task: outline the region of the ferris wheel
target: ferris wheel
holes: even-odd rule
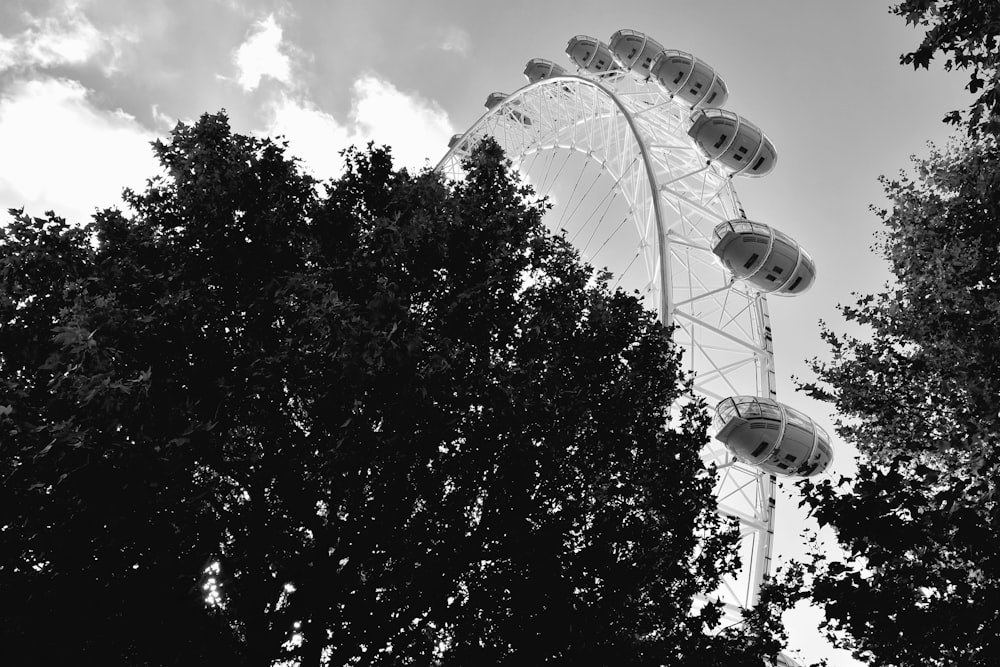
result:
[[[723,601],[727,623],[739,623],[743,610],[756,604],[760,586],[771,567],[777,477],[818,475],[833,459],[828,435],[805,415],[776,401],[773,344],[766,295],[796,295],[808,289],[816,274],[812,259],[791,237],[768,225],[747,220],[734,187],[735,178],[764,176],[778,160],[774,146],[758,127],[722,106],[728,101],[728,87],[707,63],[685,52],[667,49],[639,31],[619,30],[607,44],[589,36],[572,37],[566,50],[577,71],[571,73],[549,60],[531,59],[524,70],[529,83],[512,94],[493,93],[486,99],[487,112],[463,134],[455,136],[437,169],[452,178],[462,178],[462,160],[481,138],[494,137],[528,182],[555,205],[546,217],[553,228],[563,230],[589,263],[612,271],[614,286],[635,292],[667,325],[676,325],[675,338],[694,377],[694,390],[715,408],[715,440],[701,455],[719,471],[715,490],[720,514],[739,520],[741,569],[708,598]]]

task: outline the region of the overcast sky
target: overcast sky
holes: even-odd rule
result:
[[[525,61],[537,55],[569,65],[563,51],[570,36],[587,33],[607,41],[615,29],[631,28],[646,32],[666,46],[693,52],[723,73],[731,92],[728,107],[761,126],[778,148],[779,167],[766,178],[737,183],[748,217],[779,227],[800,241],[818,262],[817,286],[800,298],[771,300],[780,396],[829,426],[828,409],[793,393],[790,376],[810,377],[803,360],[826,354],[816,329],[821,318],[837,327],[836,304],[852,301],[851,292],[875,292],[888,277],[881,260],[869,251],[878,222],[867,206],[882,203],[877,177],[907,167],[909,154],[924,154],[927,139],[942,143],[950,132],[939,120],[948,111],[968,104],[963,75],[911,70],[898,64],[899,55],[917,45],[921,34],[887,12],[887,0],[720,0],[527,2],[330,0],[276,1],[264,0],[4,0],[0,5],[0,209],[24,207],[37,216],[49,209],[80,222],[97,208],[117,204],[124,186],[140,187],[157,169],[147,142],[166,135],[176,122],[226,108],[238,133],[285,134],[293,151],[317,177],[336,175],[343,147],[372,140],[391,145],[398,164],[415,168],[438,161],[449,137],[477,120],[488,92],[520,88]],[[798,525],[793,503],[783,502],[777,547],[786,554],[796,552]],[[793,621],[792,646],[814,645],[817,611],[802,611]],[[842,653],[808,649],[807,656],[827,655],[835,667],[855,664]],[[839,456],[834,473],[850,470],[850,454]]]

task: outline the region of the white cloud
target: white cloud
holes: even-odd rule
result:
[[[237,48],[233,56],[237,71],[237,81],[244,90],[248,92],[258,88],[263,77],[270,77],[287,84],[291,82],[291,65],[289,57],[281,51],[283,32],[272,13],[266,18],[255,23],[251,32],[246,41]]]
[[[146,179],[159,172],[149,144],[154,137],[128,114],[101,110],[92,105],[83,86],[75,81],[46,78],[32,81],[18,81],[9,86],[0,97],[0,153],[5,168],[0,172],[0,209],[25,207],[27,212],[37,216],[50,209],[72,221],[84,222],[98,208],[119,205],[123,187],[141,188]]]
[[[398,163],[402,166],[423,166],[425,159],[436,160],[446,152],[448,139],[454,134],[453,126],[447,114],[437,103],[404,93],[388,83],[371,76],[365,76],[355,82],[352,88],[353,105],[350,118],[355,127],[355,140],[361,143],[369,140],[390,145]]]
[[[347,128],[342,125],[331,115],[323,111],[310,102],[294,100],[283,94],[271,107],[272,118],[264,132],[270,136],[283,135],[288,140],[290,152],[301,159],[307,169],[319,178],[328,178],[340,172],[342,162],[338,152],[351,143],[350,134]]]
[[[131,116],[121,111],[105,111],[94,106],[84,85],[70,80],[47,77],[34,80],[15,80],[0,95],[0,154],[5,168],[0,172],[0,210],[23,207],[34,216],[50,209],[72,221],[85,222],[96,209],[120,204],[123,187],[142,189],[146,179],[160,172],[149,143],[155,136]],[[338,152],[350,145],[364,146],[369,140],[392,147],[396,166],[419,168],[443,155],[454,128],[447,115],[436,103],[402,92],[391,83],[366,75],[351,86],[351,110],[343,122],[307,100],[297,99],[284,90],[272,101],[266,132],[271,135],[283,134],[289,141],[291,153],[300,157],[308,169],[324,179],[341,173],[342,161]],[[164,115],[156,112],[157,119],[166,126]]]
[[[168,132],[174,128],[178,119],[169,116],[161,111],[159,105],[155,103],[151,105],[151,114],[154,121],[157,126]]]
[[[309,101],[295,100],[283,94],[271,107],[271,119],[265,131],[272,136],[282,134],[287,138],[291,153],[300,157],[308,168],[319,177],[326,178],[340,173],[342,162],[338,152],[352,144],[362,147],[370,141],[391,146],[396,167],[419,168],[442,157],[447,149],[447,141],[454,132],[453,126],[445,111],[436,103],[402,92],[390,83],[369,75],[356,80],[351,89],[352,106],[346,123],[342,123]]]
[[[6,38],[0,33],[0,71],[16,68],[40,67],[45,68],[63,65],[81,65],[100,58],[106,72],[113,71],[124,42],[135,41],[135,37],[126,31],[99,31],[88,19],[77,2],[66,1],[51,13],[41,18],[28,16],[28,27],[20,33]]]
[[[470,35],[464,30],[456,26],[448,26],[445,30],[439,46],[441,50],[448,52],[454,52],[464,56],[468,55],[471,43]]]

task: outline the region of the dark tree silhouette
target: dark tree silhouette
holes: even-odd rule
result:
[[[979,94],[969,108],[969,115],[964,121],[959,110],[949,113],[945,121],[954,124],[965,124],[971,134],[985,133],[1000,137],[1000,18],[1000,4],[994,0],[905,0],[891,7],[891,13],[905,18],[906,23],[926,27],[924,39],[915,50],[901,56],[901,64],[912,64],[914,68],[928,68],[931,61],[938,55],[945,56],[944,67],[949,71],[954,68],[971,71],[966,88],[971,94]]]
[[[83,228],[17,211],[0,233],[0,584],[2,664],[270,664],[282,658],[303,664],[586,664],[755,665],[778,650],[777,606],[764,604],[744,627],[709,637],[719,609],[692,612],[691,595],[715,589],[721,572],[734,566],[735,527],[721,524],[698,452],[706,440],[706,416],[690,395],[671,336],[632,296],[609,290],[607,277],[583,264],[565,240],[547,233],[540,220],[544,208],[514,178],[496,144],[483,144],[470,156],[466,181],[446,184],[437,173],[393,171],[388,150],[347,151],[345,174],[319,188],[274,141],[233,134],[224,114],[177,127],[155,150],[165,171],[141,193],[126,191],[126,213],[105,209]]]
[[[834,527],[847,556],[844,561],[818,558],[811,564],[812,600],[826,609],[828,630],[847,632],[846,644],[874,666],[996,666],[1000,643],[1000,517],[997,505],[1000,458],[1000,226],[1000,152],[994,139],[964,142],[914,161],[915,176],[883,181],[892,208],[878,212],[885,226],[880,245],[896,279],[881,293],[860,297],[855,305],[842,308],[843,316],[871,333],[860,338],[823,331],[832,351],[832,362],[812,364],[820,382],[804,385],[809,393],[834,405],[841,416],[837,432],[860,450],[859,472],[853,482],[828,480],[805,484],[806,499],[820,523]]]

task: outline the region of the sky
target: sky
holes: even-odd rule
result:
[[[95,209],[119,204],[122,187],[138,188],[158,171],[148,142],[166,136],[174,124],[225,108],[235,132],[284,136],[307,170],[324,179],[339,173],[341,148],[370,141],[391,145],[398,165],[417,168],[438,162],[452,134],[466,130],[484,111],[483,102],[491,91],[510,92],[525,84],[522,72],[528,58],[543,57],[571,67],[563,51],[570,36],[586,33],[606,41],[620,27],[643,31],[667,47],[694,53],[722,73],[731,91],[727,106],[761,127],[778,148],[778,168],[765,178],[738,180],[737,188],[749,218],[774,225],[799,240],[819,267],[816,285],[802,297],[770,299],[780,398],[805,411],[833,434],[830,409],[795,393],[791,377],[811,378],[806,359],[827,356],[817,328],[820,319],[843,331],[836,304],[853,302],[852,292],[877,292],[890,274],[871,248],[879,221],[868,205],[885,205],[877,178],[907,168],[910,154],[925,155],[927,140],[943,144],[952,131],[939,120],[949,111],[971,103],[962,74],[900,66],[899,55],[915,47],[923,33],[888,13],[888,0],[676,0],[501,2],[413,0],[4,0],[0,5],[0,209],[21,208],[37,216],[50,209],[72,221],[84,222]],[[801,608],[788,616],[792,645],[810,659],[826,656],[833,667],[856,666],[846,653],[824,646],[815,630],[820,612]],[[803,519],[787,491],[779,501],[778,555],[800,554]],[[840,442],[832,475],[851,471],[851,451]]]

